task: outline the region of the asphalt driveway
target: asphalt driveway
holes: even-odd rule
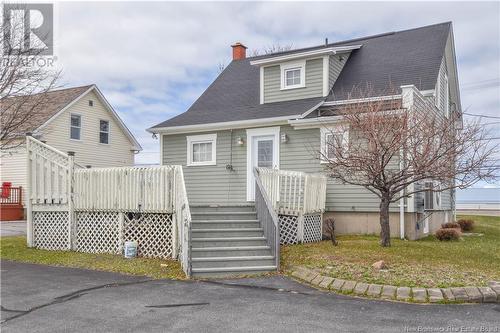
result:
[[[26,235],[27,230],[26,229],[26,221],[10,221],[6,222],[0,222],[0,236],[4,237],[5,236],[19,236]]]
[[[423,327],[468,329],[499,330],[500,322],[500,306],[495,304],[459,305],[421,305],[367,300],[331,294],[306,287],[283,277],[210,281],[186,281],[154,280],[144,277],[135,277],[103,272],[17,263],[2,260],[1,265],[1,332],[167,332],[331,332],[411,332]]]

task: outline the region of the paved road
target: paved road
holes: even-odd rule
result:
[[[416,328],[420,326],[445,327],[500,327],[500,306],[495,304],[467,305],[421,305],[365,300],[326,293],[309,288],[282,277],[217,281],[192,281],[150,280],[144,277],[134,277],[111,273],[17,263],[2,261],[1,276],[2,332],[237,332],[408,332],[405,327]]]
[[[26,235],[26,221],[10,221],[6,222],[0,222],[0,234],[2,237],[5,236],[17,236]]]

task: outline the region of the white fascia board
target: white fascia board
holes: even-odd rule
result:
[[[311,108],[302,114],[299,118],[304,118],[314,111],[316,110],[326,102],[322,101],[320,102],[316,105]]]
[[[295,129],[319,128],[329,124],[341,123],[343,120],[343,116],[324,116],[326,117],[321,117],[302,119],[289,120],[288,123],[290,125]]]
[[[381,96],[365,98],[353,99],[334,101],[330,101],[324,102],[323,106],[332,106],[339,105],[352,104],[366,102],[378,101],[389,100],[397,99],[401,98],[401,94],[396,94],[398,95],[393,95]]]
[[[333,54],[345,52],[358,49],[363,45],[351,45],[353,46],[334,47],[330,47],[308,51],[298,52],[290,54],[279,56],[271,56],[267,58],[251,61],[250,60],[250,64],[256,66],[268,65],[304,58],[316,57],[320,57],[324,55],[333,55]]]
[[[234,121],[192,125],[178,126],[169,127],[151,128],[147,129],[147,132],[161,134],[179,134],[199,132],[204,132],[218,130],[224,130],[242,128],[246,128],[267,126],[287,124],[290,119],[300,118],[301,114],[297,115],[294,115],[278,117],[264,118],[249,120]]]

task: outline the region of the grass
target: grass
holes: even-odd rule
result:
[[[126,259],[122,256],[109,254],[95,254],[70,251],[52,251],[28,248],[26,244],[26,237],[4,237],[0,238],[0,258],[3,259],[29,263],[89,269],[121,273],[132,275],[140,275],[158,279],[162,278],[177,279],[185,279],[185,275],[182,270],[178,261],[170,260],[142,258]]]
[[[406,241],[398,239],[391,239],[392,246],[388,248],[380,248],[377,236],[338,236],[339,245],[335,248],[329,240],[316,243],[284,246],[281,251],[283,268],[287,274],[293,266],[302,266],[321,269],[328,275],[339,278],[375,283],[400,286],[439,287],[448,287],[472,285],[485,286],[488,281],[500,280],[500,217],[476,216],[459,216],[473,219],[476,223],[473,233],[482,233],[484,236],[464,236],[462,240],[450,242],[440,242],[433,235],[417,241]],[[378,260],[384,260],[389,267],[387,271],[378,272],[372,269],[371,265]]]

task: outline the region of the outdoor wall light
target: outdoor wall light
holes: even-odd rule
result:
[[[237,144],[241,146],[242,145],[244,144],[244,141],[242,137],[238,137],[237,140]]]
[[[288,141],[288,136],[284,133],[282,134],[281,135],[281,143],[287,143]]]

